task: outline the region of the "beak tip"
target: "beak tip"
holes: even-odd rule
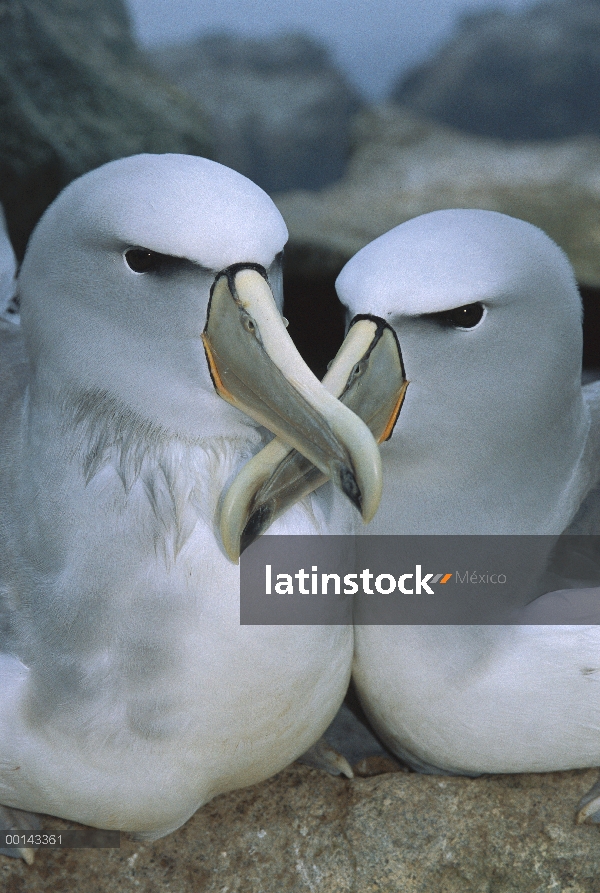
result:
[[[365,511],[361,514],[363,523],[366,525],[370,523],[377,511],[378,505],[376,505],[372,508],[368,509],[365,506]]]
[[[240,555],[242,550],[231,542],[227,543],[223,543],[227,556],[233,564],[238,565],[239,563]]]

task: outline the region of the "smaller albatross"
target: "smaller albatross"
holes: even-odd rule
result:
[[[427,214],[401,225],[363,248],[343,269],[335,285],[351,320],[373,314],[389,323],[398,338],[409,384],[399,421],[382,449],[385,479],[381,508],[363,534],[594,534],[600,533],[600,384],[581,386],[582,317],[580,296],[567,257],[544,233],[530,224],[494,212],[455,210]],[[599,619],[600,589],[583,588],[548,593],[521,610],[514,625],[356,626],[353,673],[360,699],[375,729],[393,752],[421,771],[466,774],[548,771],[600,765],[600,691],[595,680],[600,672],[600,625],[588,625]],[[246,498],[252,469],[259,478],[272,444],[247,465],[224,501],[239,495],[236,511],[261,511],[256,501],[266,486]],[[263,502],[292,465],[299,472],[305,461],[279,447],[281,466],[271,470]],[[399,364],[389,352],[379,358],[388,364],[369,385],[384,393],[391,380],[398,380]],[[599,784],[581,802],[578,820],[600,821]],[[291,504],[297,483],[287,474],[287,490],[277,494],[280,505]],[[352,352],[350,337],[341,352]]]
[[[349,314],[376,313],[388,321],[398,336],[410,384],[401,417],[391,439],[381,447],[386,485],[379,513],[365,531],[370,534],[546,534],[599,533],[600,423],[600,387],[581,387],[582,311],[574,276],[565,254],[540,230],[523,221],[485,210],[439,211],[408,221],[366,246],[348,262],[335,283]],[[600,671],[600,625],[536,625],[533,606],[512,626],[365,626],[355,628],[354,678],[363,706],[378,733],[392,750],[421,770],[471,774],[559,770],[600,765],[600,690],[593,680]],[[592,816],[600,804],[593,795],[580,812],[580,820]],[[571,592],[572,601],[582,600],[584,614],[590,607],[590,591]]]
[[[281,254],[288,232],[270,197],[246,178],[214,162],[190,156],[141,155],[109,163],[72,183],[45,213],[32,236],[17,282],[22,324],[0,319],[0,828],[28,827],[22,810],[55,815],[101,828],[129,830],[149,840],[174,830],[213,795],[266,778],[306,751],[324,731],[344,697],[350,670],[353,631],[347,627],[241,627],[239,621],[239,569],[224,555],[216,520],[222,492],[247,459],[265,443],[264,425],[306,454],[370,518],[377,505],[381,483],[379,451],[366,426],[318,384],[293,347],[281,317]],[[279,522],[278,532],[319,533],[325,516],[322,499],[300,505]]]

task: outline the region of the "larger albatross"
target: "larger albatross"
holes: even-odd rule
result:
[[[597,384],[581,388],[581,304],[572,270],[564,254],[540,229],[522,221],[489,211],[455,210],[431,213],[409,221],[369,244],[349,261],[336,281],[337,290],[350,315],[371,312],[388,319],[398,336],[410,385],[399,423],[382,452],[386,481],[380,512],[365,532],[376,534],[559,534],[567,528],[584,533],[599,532],[598,483],[600,467],[600,390]],[[354,680],[363,705],[375,729],[392,750],[421,770],[471,774],[557,770],[600,765],[600,626],[535,626],[536,611],[524,610],[521,626],[365,626],[355,628]],[[600,804],[592,797],[579,818],[591,817]],[[580,593],[588,606],[590,592]]]
[[[130,830],[150,840],[177,828],[202,804],[220,792],[253,783],[276,772],[309,748],[330,722],[346,692],[352,652],[351,627],[240,627],[238,569],[224,554],[214,519],[223,487],[264,440],[262,424],[286,438],[337,481],[367,517],[378,503],[378,449],[365,425],[323,389],[296,354],[273,299],[281,303],[281,254],[288,232],[270,198],[246,178],[214,162],[195,157],[145,155],[112,162],[72,183],[47,211],[32,236],[18,279],[21,325],[6,316],[0,321],[0,805],[0,828],[23,827],[22,810],[56,815],[102,828]],[[313,533],[322,530],[329,506],[318,499],[282,519],[278,532]]]

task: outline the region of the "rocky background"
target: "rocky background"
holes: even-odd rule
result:
[[[476,134],[512,140],[535,140],[558,139],[586,134],[600,134],[600,12],[598,0],[545,0],[518,14],[492,9],[463,17],[457,33],[437,55],[402,79],[391,92],[393,100],[438,121]]]
[[[547,142],[510,142],[475,136],[444,126],[402,107],[392,104],[362,111],[354,121],[353,152],[343,179],[319,192],[297,191],[275,197],[291,233],[287,254],[288,296],[297,303],[286,311],[292,335],[301,350],[311,351],[311,328],[305,325],[312,296],[319,299],[321,310],[336,321],[338,339],[343,333],[343,316],[335,295],[334,281],[343,264],[364,245],[405,220],[433,210],[458,207],[494,210],[527,220],[543,229],[566,251],[575,270],[584,300],[584,365],[588,368],[600,368],[600,136],[587,136]],[[318,358],[317,369],[323,372],[333,342]]]
[[[317,190],[342,177],[349,156],[351,118],[360,106],[358,95],[332,63],[325,48],[302,34],[287,34],[264,41],[217,33],[192,42],[159,49],[147,54],[148,60],[206,111],[217,159],[252,179],[269,193],[299,188]]]
[[[290,227],[285,285],[290,332],[315,371],[321,375],[343,336],[344,320],[333,286],[338,271],[356,250],[394,225],[420,213],[444,207],[484,207],[516,215],[542,227],[567,251],[581,284],[585,307],[585,367],[600,368],[600,225],[599,216],[600,176],[600,0],[546,0],[522,13],[485,12],[463,18],[455,34],[435,56],[394,86],[387,107],[367,109],[322,46],[304,35],[292,34],[261,40],[223,34],[206,35],[188,43],[143,52],[134,44],[123,0],[0,0],[0,197],[17,254],[21,257],[31,230],[47,205],[70,179],[110,159],[137,152],[177,151],[208,155],[244,173],[274,195]]]
[[[203,111],[150,67],[133,42],[125,5],[119,0],[0,0],[0,200],[5,210],[9,232],[19,259],[23,255],[29,234],[46,207],[72,179],[112,159],[141,152],[183,152],[202,155],[213,154]]]
[[[600,369],[600,42],[600,0],[546,0],[523,12],[485,11],[462,18],[455,35],[433,58],[395,84],[386,107],[365,109],[353,120],[350,160],[343,179],[317,194],[305,191],[276,197],[290,230],[288,257],[289,298],[298,303],[287,310],[293,337],[312,359],[316,370],[323,372],[328,355],[343,331],[343,319],[332,283],[345,262],[369,241],[407,219],[439,208],[474,207],[495,210],[525,219],[545,230],[568,254],[580,283],[584,304],[584,367]],[[317,356],[310,353],[315,336],[306,324],[308,294],[318,299],[323,315],[336,322],[328,328],[331,340]]]
[[[585,303],[585,365],[600,369],[600,0],[547,0],[521,14],[487,13],[465,18],[452,39],[434,57],[395,86],[386,106],[367,109],[322,47],[300,34],[261,41],[215,34],[184,45],[144,53],[134,45],[123,0],[0,0],[0,196],[18,256],[43,209],[69,180],[110,159],[142,151],[206,154],[249,175],[273,195],[290,228],[285,285],[291,333],[316,371],[322,373],[342,337],[344,323],[333,285],[338,271],[356,250],[394,225],[423,212],[450,207],[488,208],[521,217],[543,228],[566,250],[576,270]],[[573,823],[577,801],[596,780],[596,771],[472,779],[420,776],[403,770],[344,707],[328,737],[353,763],[357,777],[349,781],[296,765],[260,786],[222,796],[206,806],[179,832],[151,845],[124,839],[120,851],[49,851],[37,854],[33,867],[0,856],[0,888],[8,893],[81,890],[258,893],[297,891],[423,891],[495,893],[596,893],[600,888],[600,831]],[[46,828],[66,827],[48,818]]]
[[[343,264],[367,242],[408,218],[443,207],[485,207],[523,218],[541,227],[567,251],[581,284],[585,307],[585,367],[600,368],[600,161],[600,0],[546,0],[519,14],[488,10],[462,18],[455,35],[433,58],[394,85],[387,107],[366,109],[320,45],[298,34],[261,41],[219,34],[147,53],[148,60],[207,112],[215,147],[215,157],[253,179],[274,196],[291,230],[286,265],[286,315],[290,320],[290,334],[319,376],[343,338],[344,321],[333,284]]]

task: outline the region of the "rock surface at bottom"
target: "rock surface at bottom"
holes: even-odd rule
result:
[[[596,827],[574,825],[574,811],[579,799],[597,779],[597,770],[471,779],[428,776],[398,772],[347,781],[296,764],[263,784],[218,797],[204,807],[177,833],[148,845],[123,837],[120,850],[54,850],[38,852],[31,868],[16,860],[0,857],[0,888],[7,893],[57,893],[74,890],[114,893],[118,891],[193,893],[381,893],[517,893],[595,893],[600,890],[600,830]],[[66,823],[46,818],[45,828],[67,827]]]

